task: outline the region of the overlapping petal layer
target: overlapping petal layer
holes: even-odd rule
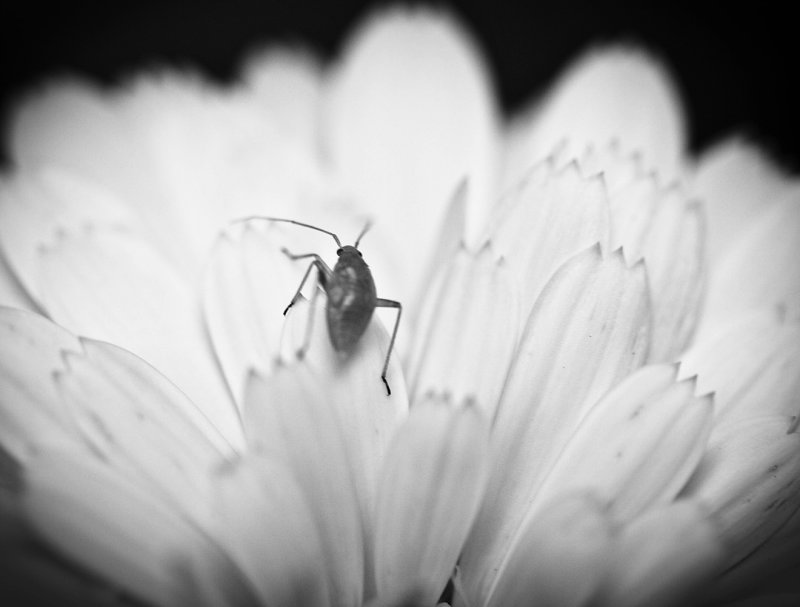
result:
[[[504,560],[522,521],[529,513],[539,487],[577,425],[600,396],[646,360],[649,342],[650,310],[645,270],[641,264],[628,269],[619,250],[604,259],[597,245],[566,262],[546,286],[529,319],[502,395],[492,431],[493,463],[485,500],[462,560],[464,578],[471,601],[480,603],[489,597],[499,565]]]
[[[481,500],[488,472],[488,420],[473,401],[455,405],[449,399],[430,396],[415,405],[406,422],[398,431],[389,448],[381,474],[376,514],[375,570],[379,599],[386,605],[416,604],[431,605],[436,603],[450,576]]]

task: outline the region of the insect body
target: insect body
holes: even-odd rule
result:
[[[360,240],[369,228],[369,223],[365,226],[353,245],[342,245],[337,235],[321,228],[289,219],[256,216],[246,218],[239,221],[262,220],[290,223],[322,232],[333,237],[338,247],[337,252],[338,260],[332,270],[317,253],[294,254],[283,248],[283,253],[293,260],[312,258],[311,262],[297,290],[284,311],[284,316],[301,295],[302,288],[313,270],[317,269],[317,283],[327,295],[326,318],[329,336],[334,350],[348,355],[353,350],[369,324],[376,307],[397,308],[397,314],[381,375],[388,396],[392,392],[386,379],[386,375],[402,312],[401,302],[377,297],[375,285],[372,275],[358,248]],[[297,355],[302,357],[310,342],[314,304],[318,290],[314,289],[311,302],[311,312],[303,344]]]

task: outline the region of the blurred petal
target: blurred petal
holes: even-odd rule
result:
[[[381,474],[376,516],[375,561],[378,596],[387,604],[434,604],[444,589],[480,503],[488,472],[488,421],[474,403],[468,402],[456,407],[447,399],[431,397],[414,406],[404,425],[399,429],[390,445]]]
[[[137,218],[126,209],[122,201],[111,192],[75,173],[51,166],[37,170],[19,171],[13,177],[0,182],[0,239],[4,255],[16,277],[32,299],[41,305],[43,297],[39,266],[41,250],[51,245],[66,233],[74,233],[101,228],[136,231],[138,226]]]
[[[701,328],[701,336],[709,334],[710,330],[741,314],[762,307],[772,307],[787,311],[794,318],[800,318],[800,266],[797,262],[800,256],[800,189],[797,194],[771,205],[744,230],[738,240],[728,248],[727,252],[712,269]]]
[[[489,230],[489,236],[497,254],[507,260],[513,276],[519,284],[522,318],[524,320],[547,282],[560,266],[568,259],[597,242],[605,252],[609,236],[609,215],[608,200],[602,180],[598,177],[583,179],[575,162],[557,170],[552,162],[548,161],[534,168],[506,197],[495,216],[495,223]]]
[[[257,52],[248,59],[242,70],[242,77],[254,95],[256,104],[264,111],[287,138],[298,141],[311,152],[317,152],[322,91],[322,78],[321,67],[317,59],[306,49],[273,47]]]
[[[608,568],[608,554],[612,547],[612,529],[600,503],[588,495],[578,494],[561,496],[547,504],[535,517],[524,525],[497,578],[496,585],[487,605],[493,607],[532,605],[547,607],[576,607],[589,604],[602,583]]]
[[[796,428],[800,407],[796,397],[800,392],[800,325],[783,321],[770,311],[759,312],[738,317],[715,335],[698,343],[681,357],[680,377],[697,375],[699,393],[715,392],[715,414],[718,422],[774,414],[784,415],[788,419],[792,418]]]
[[[707,588],[710,581],[719,572],[725,553],[725,546],[717,536],[714,522],[705,510],[692,501],[680,501],[655,510],[650,510],[624,528],[615,541],[617,545],[610,553],[610,570],[605,588],[600,595],[600,604],[618,606],[667,606],[694,603],[700,591]]]
[[[613,389],[590,410],[570,439],[540,491],[536,501],[546,501],[551,496],[571,491],[590,490],[605,506],[609,515],[616,520],[628,520],[656,505],[670,502],[687,481],[702,457],[711,428],[712,416],[712,397],[694,397],[694,380],[675,381],[677,368],[671,364],[642,367]]]
[[[128,349],[154,365],[188,395],[232,446],[237,449],[243,445],[241,426],[235,409],[208,348],[192,291],[147,243],[123,232],[97,229],[78,234],[65,234],[52,246],[41,252],[39,262],[41,290],[45,307],[52,318],[79,334],[112,342]]]
[[[496,141],[496,108],[486,69],[477,48],[462,28],[446,14],[426,8],[400,7],[377,13],[355,32],[331,81],[329,103],[324,114],[323,137],[329,159],[342,179],[351,187],[360,207],[368,209],[382,221],[375,226],[376,236],[389,250],[402,252],[405,267],[421,267],[428,259],[450,194],[466,175],[469,182],[468,226],[479,226],[494,190],[493,177]],[[409,300],[416,285],[407,278],[400,296]]]
[[[776,202],[789,195],[800,186],[798,182],[788,178],[766,151],[740,136],[723,140],[704,152],[699,159],[693,183],[693,195],[703,202],[708,218],[707,256],[715,264],[744,232]]]
[[[727,544],[726,559],[727,565],[733,565],[756,549],[794,513],[800,502],[800,435],[787,433],[787,419],[781,415],[737,420],[716,427],[710,439],[707,453],[682,494],[705,504],[719,521],[721,538]]]
[[[109,468],[77,452],[51,452],[32,460],[26,471],[26,483],[23,501],[26,514],[37,532],[63,555],[107,579],[115,585],[141,599],[158,604],[254,605],[252,592],[239,571],[220,548],[203,533],[138,485],[126,481]]]
[[[0,247],[0,306],[4,306],[33,311],[36,311],[37,307],[32,298],[28,295],[9,265]]]
[[[461,246],[449,264],[440,270],[438,284],[432,286],[428,305],[423,311],[424,316],[416,333],[417,340],[409,366],[415,399],[430,391],[450,394],[455,402],[467,398],[473,399],[489,420],[493,417],[516,345],[519,322],[518,296],[512,286],[507,265],[503,259],[497,259],[491,246],[487,244],[476,253],[471,253]]]
[[[564,264],[545,288],[530,317],[501,399],[492,434],[494,463],[485,500],[461,562],[470,595],[480,602],[486,598],[500,564],[506,556],[522,521],[529,512],[539,486],[578,424],[597,399],[646,360],[649,337],[650,311],[645,270],[641,264],[627,269],[619,250],[603,260],[596,245]]]
[[[176,508],[197,520],[203,520],[209,497],[209,477],[211,470],[233,455],[231,448],[190,400],[163,376],[136,356],[113,345],[91,340],[82,340],[84,353],[65,355],[67,369],[57,374],[56,381],[84,438],[107,463],[134,476],[142,486],[148,486]]]
[[[79,437],[69,417],[67,409],[63,407],[52,378],[55,371],[64,368],[63,351],[81,352],[82,347],[78,339],[65,330],[35,313],[0,306],[0,445],[22,463],[43,446],[77,445]]]
[[[800,564],[800,504],[796,504],[794,512],[783,524],[776,528],[769,538],[755,551],[726,571],[721,577],[715,589],[715,597],[726,598],[741,597],[755,589],[765,589],[769,592],[780,589],[790,590],[797,589],[798,571]]]
[[[333,605],[358,605],[362,599],[364,565],[363,538],[360,507],[347,457],[346,442],[328,396],[326,383],[317,382],[305,365],[291,369],[281,366],[268,378],[252,374],[246,388],[245,407],[249,447],[259,453],[267,454],[287,464],[298,483],[307,502],[312,505],[312,514],[320,535],[322,550],[320,557],[326,565]]]
[[[272,605],[324,606],[330,604],[320,541],[311,512],[295,479],[287,467],[253,455],[248,455],[243,459],[223,467],[212,479],[216,488],[211,505],[212,515],[211,528],[255,588],[263,604]]]
[[[266,201],[298,198],[315,182],[317,170],[304,146],[284,134],[273,118],[252,94],[233,94],[215,87],[195,74],[164,72],[140,76],[115,94],[104,93],[84,83],[69,81],[54,82],[31,96],[17,112],[11,126],[12,154],[24,168],[51,164],[64,167],[114,192],[129,206],[170,261],[194,279],[220,225],[231,218],[264,211]]]
[[[654,57],[641,49],[625,47],[605,47],[586,53],[570,66],[540,104],[522,121],[512,127],[517,133],[504,170],[504,185],[511,185],[530,166],[546,157],[559,144],[566,144],[565,154],[577,159],[589,145],[603,146],[616,139],[627,149],[641,151],[647,171],[655,169],[667,184],[679,174],[686,143],[685,121],[678,94],[672,79],[663,65]]]

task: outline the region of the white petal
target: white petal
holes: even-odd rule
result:
[[[708,217],[707,251],[710,260],[717,262],[752,223],[767,211],[772,204],[790,194],[799,184],[787,177],[765,150],[760,149],[753,143],[742,137],[738,136],[721,141],[703,153],[698,162],[693,185],[693,195],[703,201]]]
[[[369,504],[367,511],[373,510],[375,488],[382,460],[394,431],[405,418],[408,411],[408,399],[403,373],[395,352],[391,357],[386,379],[391,388],[391,396],[387,394],[380,377],[389,341],[387,331],[375,317],[354,350],[345,358],[334,351],[326,332],[324,311],[318,301],[313,318],[311,342],[302,362],[316,378],[317,382],[324,387],[329,406],[339,417],[350,459],[350,465],[355,474],[360,496]],[[291,365],[295,363],[295,353],[305,337],[310,317],[308,304],[300,300],[290,311],[284,337],[284,350]]]
[[[492,434],[494,463],[486,498],[462,559],[462,567],[472,596],[484,598],[492,584],[496,569],[505,557],[522,521],[529,511],[539,485],[582,418],[595,401],[647,358],[650,312],[645,270],[641,265],[626,268],[620,251],[603,260],[596,245],[565,263],[545,288],[530,317],[501,399]]]
[[[75,173],[51,166],[35,170],[20,170],[14,177],[0,183],[0,238],[6,259],[29,296],[41,305],[42,297],[38,265],[40,252],[45,247],[50,246],[67,232],[78,233],[84,230],[100,228],[114,228],[136,231],[138,224],[136,217],[126,209],[122,201],[111,192]]]
[[[64,368],[63,352],[67,351],[80,352],[82,347],[78,339],[65,330],[35,313],[0,306],[0,444],[16,459],[23,462],[43,446],[77,445],[79,440],[66,409],[61,401],[52,378],[55,371]]]
[[[699,393],[715,392],[715,414],[718,422],[778,413],[794,420],[796,426],[800,409],[796,398],[800,388],[800,325],[782,320],[768,310],[738,317],[714,336],[698,343],[681,357],[680,376],[685,377],[697,375]]]
[[[143,203],[142,212],[149,227],[156,232],[158,219],[166,213],[168,223],[174,223],[173,231],[185,237],[185,245],[197,271],[222,224],[231,219],[274,210],[280,200],[296,201],[317,177],[317,168],[304,145],[283,133],[277,122],[261,105],[257,97],[247,92],[233,93],[214,87],[197,77],[169,73],[162,75],[140,77],[122,97],[121,119],[129,121],[136,131],[135,136],[154,168],[154,173],[149,178],[163,202],[158,209],[149,202]]]
[[[58,243],[40,253],[40,288],[45,306],[52,318],[79,334],[115,343],[137,354],[155,366],[191,398],[234,448],[242,447],[243,439],[239,419],[207,345],[193,294],[185,283],[148,244],[122,232],[98,229],[79,234],[65,234]]]
[[[115,194],[136,213],[148,227],[170,259],[182,268],[190,268],[192,264],[185,235],[161,185],[157,163],[144,144],[140,126],[123,113],[125,103],[85,82],[74,80],[52,81],[31,95],[17,110],[10,128],[11,154],[23,169],[58,166]],[[119,99],[126,100],[127,90]]]
[[[261,604],[322,606],[330,604],[322,550],[313,518],[302,493],[289,469],[274,462],[249,454],[242,459],[220,469],[213,479],[216,489],[211,503],[213,532],[255,588],[261,599]]]
[[[707,453],[683,493],[688,497],[701,500],[714,514],[719,524],[721,537],[728,547],[726,554],[728,565],[734,564],[759,546],[790,517],[800,502],[800,435],[786,433],[787,421],[782,415],[738,420],[715,427],[710,439]]]
[[[646,52],[635,48],[607,47],[589,52],[571,65],[528,119],[514,127],[522,132],[515,135],[520,139],[505,168],[505,184],[510,186],[529,166],[550,154],[558,144],[566,143],[568,155],[578,159],[589,145],[603,146],[614,140],[621,142],[627,150],[641,150],[648,170],[654,169],[668,182],[678,175],[686,143],[686,134],[683,113],[675,86],[663,65]]]
[[[32,298],[28,295],[9,265],[0,247],[0,306],[10,307],[32,311],[36,311],[37,307]]]
[[[378,596],[387,604],[434,604],[443,591],[480,503],[488,472],[488,420],[471,402],[455,409],[449,400],[432,397],[414,406],[406,422],[397,432],[389,448],[380,478],[376,520],[375,561]]]
[[[485,246],[477,253],[471,253],[461,247],[449,264],[441,269],[438,283],[431,291],[421,324],[416,333],[418,340],[409,366],[415,398],[431,391],[450,394],[455,402],[470,397],[489,420],[493,418],[517,341],[519,322],[518,297],[512,286],[509,271],[504,260],[496,259],[491,246]]]
[[[772,307],[787,311],[793,318],[800,318],[800,267],[797,263],[800,253],[800,189],[794,196],[780,200],[754,219],[751,224],[728,249],[726,254],[710,270],[710,278],[701,327],[701,336],[709,334],[715,328],[741,313],[762,307]]]
[[[290,48],[267,48],[248,58],[242,70],[244,82],[253,92],[256,102],[288,138],[299,140],[311,151],[316,152],[319,144],[319,125],[322,91],[321,65],[309,50]]]
[[[26,470],[26,483],[23,501],[26,514],[36,531],[61,553],[137,597],[158,604],[248,605],[255,599],[241,574],[224,552],[197,528],[137,485],[127,482],[109,468],[80,454],[69,452],[53,452],[32,460]]]
[[[595,243],[599,243],[605,251],[609,236],[609,212],[607,195],[601,177],[583,179],[576,164],[572,163],[561,169],[556,169],[552,162],[545,162],[532,170],[505,198],[488,233],[497,254],[505,258],[520,290],[522,320],[526,318],[545,284],[565,261]]]
[[[332,164],[355,195],[361,207],[370,209],[381,221],[374,227],[379,239],[406,261],[405,267],[420,267],[428,260],[438,226],[451,193],[466,175],[470,184],[467,224],[474,230],[480,223],[494,189],[492,181],[495,155],[496,120],[494,100],[483,61],[469,36],[447,15],[424,8],[412,9],[401,7],[378,13],[357,29],[343,55],[342,64],[333,76],[323,123],[323,142]],[[411,275],[407,280],[411,289],[416,286]]]
[[[608,554],[612,546],[612,529],[600,503],[588,495],[578,494],[561,496],[551,501],[540,513],[524,526],[498,577],[495,588],[487,605],[494,607],[532,604],[545,606],[576,607],[590,603],[601,584],[608,568]]]
[[[211,471],[233,454],[233,450],[189,399],[164,377],[138,357],[116,346],[91,340],[83,340],[84,354],[65,355],[67,370],[57,374],[56,381],[82,434],[96,452],[108,463],[131,474],[141,483],[196,520],[203,520],[209,496],[209,476]]]
[[[618,606],[666,606],[694,603],[700,591],[706,589],[713,576],[719,573],[725,553],[725,545],[717,538],[714,522],[705,510],[692,501],[679,501],[659,509],[648,511],[623,529],[616,540],[617,545],[610,553],[610,573],[607,584],[599,597],[599,604]]]
[[[298,269],[280,250],[282,245],[286,245],[286,239],[279,236],[282,230],[274,224],[266,231],[245,228],[239,236],[227,233],[221,235],[214,249],[204,278],[203,305],[204,316],[217,358],[236,402],[241,409],[245,382],[250,369],[268,370],[278,354],[284,319],[282,313],[289,303],[302,275],[296,277]]]
[[[345,437],[335,411],[336,404],[329,396],[330,386],[317,380],[307,366],[301,364],[295,368],[279,367],[268,379],[253,373],[246,388],[245,415],[249,448],[285,463],[296,479],[308,504],[312,505],[312,514],[320,535],[322,550],[320,557],[326,565],[333,605],[356,605],[362,601],[364,566],[364,544],[361,507],[348,457]],[[361,406],[375,406],[367,402]]]
[[[605,506],[614,520],[628,520],[656,504],[670,502],[684,485],[703,456],[712,421],[712,399],[708,397],[698,398],[694,396],[694,381],[675,382],[676,369],[672,364],[642,367],[613,389],[590,410],[571,438],[541,489],[537,500],[543,502],[553,495],[578,490],[590,490]]]
[[[640,177],[624,187],[619,188],[611,194],[612,248],[623,247],[627,259],[632,262],[643,258],[647,267],[652,297],[654,320],[650,362],[670,362],[688,345],[693,335],[702,304],[704,264],[704,223],[701,210],[697,203],[689,200],[683,190],[676,186],[662,188],[653,177]]]

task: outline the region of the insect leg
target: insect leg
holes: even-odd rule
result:
[[[290,259],[295,260],[309,258],[314,258],[307,270],[296,292],[292,298],[289,304],[283,312],[284,316],[288,311],[296,302],[299,297],[303,287],[309,276],[313,268],[316,266],[318,270],[318,283],[325,291],[329,280],[332,275],[332,272],[325,262],[315,253],[296,255],[291,253],[283,247],[282,252]]]
[[[309,303],[309,311],[308,320],[306,325],[306,329],[302,344],[296,352],[296,355],[298,359],[304,358],[305,354],[308,350],[310,346],[311,336],[313,327],[315,308],[318,295],[319,289],[315,287]],[[317,265],[315,261],[312,265]]]
[[[380,298],[376,299],[376,307],[380,307],[397,308],[397,314],[395,324],[392,333],[384,364],[382,369],[381,378],[387,390],[387,396],[391,394],[391,390],[386,379],[386,375],[390,358],[393,348],[402,313],[402,304],[397,301]]]
[[[295,304],[297,300],[300,296],[302,289],[308,278],[311,272],[316,265],[316,260],[309,265],[298,288],[295,293],[290,302],[283,311],[283,315],[285,316],[289,309]]]

